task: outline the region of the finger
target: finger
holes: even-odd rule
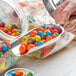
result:
[[[74,14],[72,15],[76,15],[76,11],[72,13]]]
[[[76,15],[71,15],[69,21],[71,21],[75,19],[76,19]]]
[[[69,4],[70,5],[67,5],[63,11],[62,10],[61,17],[60,24],[65,24],[69,19],[72,13],[75,11],[74,6]]]
[[[76,31],[74,31],[70,33],[72,33],[72,34],[76,36]]]
[[[71,20],[70,24],[65,27],[65,31],[66,30],[70,32],[76,31],[76,19],[72,21]]]
[[[66,1],[64,2],[56,8],[55,13],[55,20],[57,24],[60,20],[61,16],[61,14],[62,10],[68,5],[68,1]]]

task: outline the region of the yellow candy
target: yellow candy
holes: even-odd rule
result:
[[[5,62],[1,62],[3,63],[0,63],[0,69],[5,70],[6,70],[5,66]]]
[[[33,29],[35,26],[34,25],[30,25],[29,28],[29,29]]]
[[[43,32],[50,32],[50,30],[46,30]]]
[[[10,24],[6,26],[8,30],[11,30],[12,28],[12,24],[11,26]]]
[[[27,41],[25,37],[23,37],[22,40],[23,43],[27,43]]]
[[[28,40],[30,36],[31,35],[27,35],[26,38]]]
[[[2,44],[2,41],[0,41],[0,44]]]
[[[40,41],[41,39],[41,37],[37,35],[34,37],[35,41]]]
[[[12,33],[12,36],[16,35],[14,34],[16,33]]]

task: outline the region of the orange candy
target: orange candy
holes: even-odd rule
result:
[[[56,35],[52,35],[52,38],[56,38],[58,36]]]
[[[30,37],[35,37],[33,36],[37,35],[37,31],[33,31],[30,33]]]
[[[15,74],[16,76],[20,76],[24,74],[23,73],[22,71],[16,71]]]
[[[38,30],[36,31],[40,31],[44,32],[44,29],[41,27],[36,29]]]
[[[48,41],[52,39],[52,36],[47,36],[46,39],[46,41]]]
[[[20,53],[23,54],[21,53],[26,53],[27,43],[22,43],[20,47],[19,48]]]
[[[27,45],[27,49],[28,51],[36,46],[32,44],[28,44],[30,45]]]
[[[17,29],[12,29],[12,33],[16,33]]]
[[[16,32],[14,36],[19,36],[21,34],[17,32],[17,34]]]
[[[19,2],[19,4],[23,7],[27,7],[29,5],[27,3]]]
[[[44,39],[42,40],[40,41],[43,41],[45,44],[46,40]]]

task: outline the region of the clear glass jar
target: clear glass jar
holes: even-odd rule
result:
[[[28,22],[26,16],[27,18],[26,13],[24,16],[24,13],[22,9],[18,3],[14,0],[0,0],[0,21],[5,23],[6,25],[9,24],[15,24],[18,28],[19,26],[21,30],[22,28],[22,34],[20,36],[26,32],[27,32],[28,28]],[[4,53],[3,49],[1,49],[0,50],[0,54],[1,52],[0,57],[0,76],[1,76],[2,73],[14,65],[20,58],[20,57],[14,55],[14,53],[12,53],[12,51],[11,46],[10,49],[9,47],[4,55]],[[1,45],[2,42],[1,41],[2,41],[5,42],[2,44],[5,44],[7,42],[10,44],[11,41],[12,44],[13,40],[16,40],[14,39],[18,38],[18,36],[16,37],[11,36],[7,34],[0,30],[0,38],[1,38],[3,39],[0,39],[1,40],[0,43],[1,42],[0,44]],[[0,48],[2,47],[0,45]],[[9,41],[7,41],[8,39]]]
[[[25,15],[22,9],[18,3],[14,0],[13,1],[11,0],[0,0],[0,21],[4,22],[6,25],[10,24],[14,25],[14,24],[23,31],[22,32],[21,34],[22,34],[28,30],[28,22],[26,17],[26,13]],[[17,37],[14,37],[7,34],[0,30],[1,35],[2,37],[8,39],[6,40],[11,40],[11,41]]]

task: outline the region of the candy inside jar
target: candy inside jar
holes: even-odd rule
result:
[[[16,1],[8,0],[1,0],[0,3],[0,30],[1,32],[0,33],[5,36],[1,36],[8,40],[12,40],[11,41],[17,37],[18,36],[22,34],[28,30],[28,27],[25,26],[28,26],[28,22],[25,15],[24,15],[23,11],[19,5]]]
[[[8,54],[11,48],[10,43],[8,41],[4,41],[1,37],[0,40],[0,58],[4,57],[8,57],[9,54]],[[6,54],[7,54],[7,55],[6,56]]]
[[[6,25],[4,22],[0,22],[0,30],[7,34],[11,36],[18,36],[22,33],[22,29],[20,29],[14,24],[15,25],[9,24]]]

